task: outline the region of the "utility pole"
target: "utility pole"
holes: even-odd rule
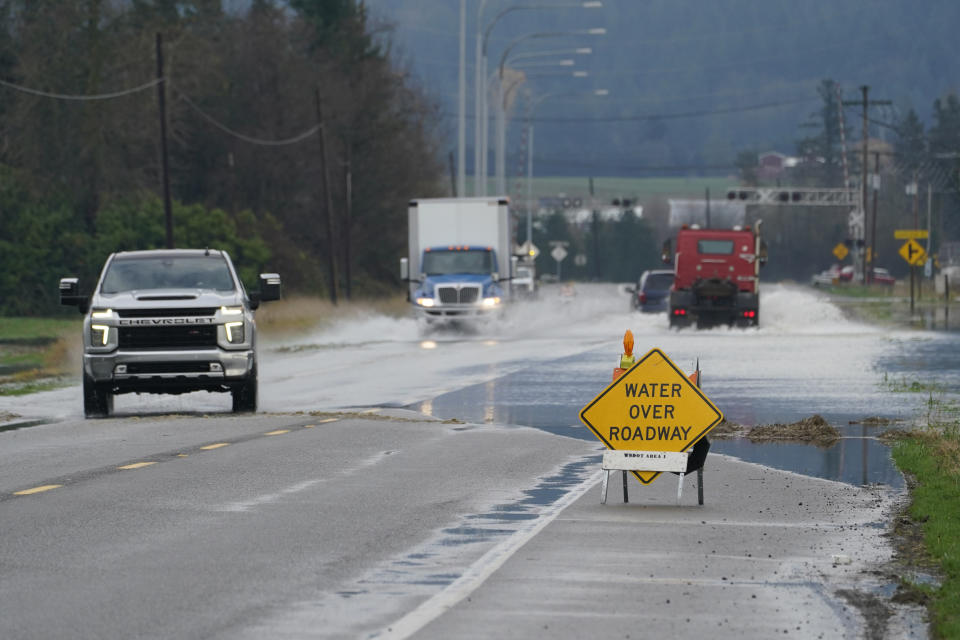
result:
[[[450,175],[452,197],[457,198],[459,194],[457,190],[457,182],[454,156],[452,151],[448,153],[448,167]]]
[[[913,207],[914,221],[913,229],[919,229],[919,171],[915,168],[913,181],[914,187]],[[916,267],[911,264],[911,284],[916,280],[917,292],[917,298],[921,298],[921,279],[916,273]],[[911,304],[911,312],[913,308]]]
[[[875,182],[873,192],[873,197],[871,221],[871,236],[869,248],[870,254],[867,264],[869,275],[868,281],[872,283],[873,277],[873,264],[876,259],[876,235],[878,204],[878,195],[880,188],[880,153],[875,151],[875,162],[874,166]]]
[[[330,299],[332,304],[337,305],[337,287],[336,264],[334,249],[336,245],[333,227],[333,209],[332,194],[330,188],[329,171],[325,143],[325,128],[322,111],[322,107],[319,88],[315,88],[315,103],[318,125],[320,153],[322,165],[321,180],[325,196],[326,224],[328,243],[328,278],[330,290]]]
[[[705,194],[705,225],[707,229],[711,229],[710,195],[710,191],[709,187],[706,187]]]
[[[166,248],[170,249],[174,248],[172,210],[169,179],[169,167],[168,158],[165,98],[165,88],[164,67],[162,43],[162,34],[158,32],[156,36],[156,48],[158,105],[159,109],[160,127],[162,188],[164,204],[166,236]]]
[[[889,105],[893,103],[889,100],[869,100],[869,86],[865,85],[860,87],[862,95],[862,101],[843,101],[844,106],[862,106],[862,125],[863,129],[862,138],[861,183],[861,199],[860,208],[861,218],[857,227],[857,233],[859,237],[853,238],[855,245],[860,253],[857,257],[857,261],[862,267],[861,282],[866,283],[867,273],[864,263],[865,252],[862,246],[865,238],[866,215],[868,200],[868,186],[867,182],[869,129],[868,124],[868,110],[870,106],[879,105]]]
[[[345,215],[344,226],[342,234],[343,240],[344,261],[343,265],[344,271],[344,294],[347,301],[351,300],[352,290],[352,270],[351,266],[352,258],[351,242],[352,228],[353,199],[352,146],[348,145],[346,150],[347,156],[345,164]]]
[[[593,272],[595,280],[600,280],[601,275],[600,254],[600,242],[599,238],[600,230],[600,225],[599,212],[596,208],[594,202],[594,181],[592,175],[589,179],[589,184],[590,202],[592,210],[592,219],[591,223],[592,233],[593,255]]]

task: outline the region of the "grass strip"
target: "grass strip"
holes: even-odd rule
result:
[[[893,459],[901,470],[910,476],[910,504],[906,512],[911,520],[921,525],[923,545],[929,558],[938,567],[942,581],[939,587],[915,585],[918,590],[928,593],[932,636],[936,638],[960,638],[960,422],[910,432],[897,442],[892,449]]]

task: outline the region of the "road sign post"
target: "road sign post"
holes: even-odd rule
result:
[[[561,265],[562,261],[566,258],[568,254],[566,250],[562,244],[556,244],[551,251],[551,257],[556,261],[557,265],[557,277],[559,281],[561,272]]]
[[[580,411],[580,420],[610,449],[638,454],[679,453],[688,451],[724,418],[721,412],[659,348],[653,348]],[[655,469],[645,469],[640,465],[629,470],[643,484],[649,484],[662,472]]]
[[[901,247],[898,252],[901,256],[910,266],[910,311],[913,315],[915,304],[915,294],[916,266],[923,264],[927,261],[927,251],[915,240],[929,237],[927,230],[896,230],[894,234],[895,238],[900,239],[906,239],[906,241]]]

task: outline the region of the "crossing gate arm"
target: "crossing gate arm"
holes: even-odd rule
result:
[[[626,471],[671,472],[679,473],[677,496],[677,505],[681,500],[683,483],[691,451],[677,452],[653,451],[610,450],[603,453],[602,469],[605,473],[603,477],[601,504],[606,504],[610,472],[619,470],[623,472],[624,486],[624,502],[628,501],[626,478]],[[703,472],[702,467],[698,471],[698,504],[703,505]]]

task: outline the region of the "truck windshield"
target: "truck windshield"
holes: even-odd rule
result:
[[[698,240],[698,254],[714,254],[729,255],[733,254],[734,246],[734,240]]]
[[[428,275],[467,274],[490,274],[495,270],[492,250],[437,250],[425,252],[423,257],[422,272]]]
[[[206,289],[222,291],[231,291],[235,289],[234,282],[225,260],[219,256],[158,256],[156,257],[116,258],[111,262],[101,285],[101,292],[107,294],[136,290],[163,289]]]

